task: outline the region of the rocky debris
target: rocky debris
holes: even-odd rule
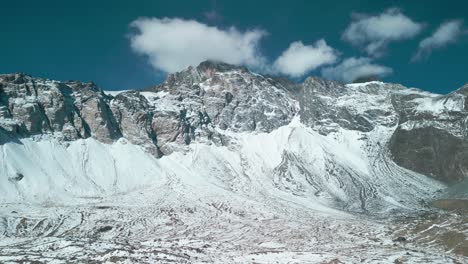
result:
[[[13,182],[17,182],[21,181],[24,177],[25,176],[21,173],[17,173],[13,176],[9,177],[9,181]]]
[[[398,237],[393,241],[398,242],[407,242],[407,239],[404,237]]]
[[[326,263],[328,264],[340,264],[345,263],[341,261],[337,258],[335,258],[330,261]]]
[[[448,212],[442,211],[433,211],[415,216],[397,220],[391,225],[392,232],[394,236],[406,238],[406,240],[410,240],[412,245],[430,246],[436,246],[443,249],[447,253],[452,253],[464,257],[465,263],[468,256],[468,236],[466,228],[462,228],[468,224],[468,215],[467,211],[460,211],[456,213],[452,211]],[[448,205],[445,200],[443,205]],[[458,263],[464,263],[463,261]]]
[[[103,226],[97,229],[98,234],[99,233],[102,233],[111,231],[113,228],[112,226]]]

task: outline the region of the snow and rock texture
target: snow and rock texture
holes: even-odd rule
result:
[[[123,137],[133,144],[142,146],[156,157],[170,154],[175,151],[185,151],[192,141],[228,146],[231,139],[225,132],[270,132],[291,122],[298,112],[302,122],[323,136],[343,130],[360,132],[371,140],[373,133],[385,133],[378,143],[383,147],[390,150],[394,161],[405,168],[448,182],[457,182],[466,178],[468,170],[467,158],[468,114],[467,85],[448,95],[437,95],[397,85],[378,82],[345,85],[312,77],[300,85],[293,84],[286,79],[267,77],[253,73],[242,67],[207,61],[181,72],[169,75],[165,82],[143,92],[133,91],[105,94],[92,83],[60,82],[34,78],[23,74],[0,75],[0,143],[25,137],[51,135],[60,141],[70,141],[92,137],[104,143],[111,143]]]
[[[216,130],[227,130],[233,132],[268,132],[288,124],[298,111],[298,107],[289,90],[279,82],[250,72],[245,68],[226,64],[207,61],[194,68],[190,67],[186,70],[175,74],[170,74],[165,82],[142,93],[154,106],[156,114],[153,120],[160,147],[163,153],[168,154],[174,150],[180,148],[180,143],[190,144],[193,139],[206,139],[217,144],[226,145],[229,139]]]
[[[468,174],[468,99],[467,85],[447,95],[438,95],[423,93],[414,93],[410,92],[394,95],[394,103],[400,115],[399,128],[394,132],[392,143],[390,147],[396,162],[407,168],[450,183],[459,182],[466,178]]]
[[[344,85],[339,83],[312,78],[308,78],[303,85],[303,94],[300,98],[301,102],[301,120],[322,134],[335,133],[341,129],[363,132],[366,136],[366,140],[374,138],[379,140],[378,144],[383,148],[390,150],[393,161],[406,168],[449,183],[460,181],[468,176],[468,120],[468,109],[466,103],[468,95],[466,86],[448,95],[438,95],[425,92],[415,89],[409,89],[400,85],[377,82]],[[380,137],[371,136],[380,131],[387,131]]]
[[[460,257],[446,254],[442,248],[423,250],[416,245],[395,245],[385,223],[368,217],[386,218],[391,215],[412,214],[427,208],[428,201],[434,199],[446,186],[440,181],[455,182],[467,177],[467,87],[448,95],[436,95],[395,84],[372,82],[346,85],[311,77],[302,84],[294,84],[286,79],[259,75],[243,67],[208,61],[171,75],[161,84],[141,91],[103,92],[92,83],[60,82],[36,78],[23,74],[0,75],[0,242],[0,261],[40,260],[75,261],[144,261],[270,263],[278,260],[282,262],[328,262],[337,257],[342,262],[388,262],[396,259],[422,261],[427,257],[439,263],[456,262]],[[45,248],[54,249],[54,254],[43,253]]]

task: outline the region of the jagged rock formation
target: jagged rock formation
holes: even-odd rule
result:
[[[194,68],[190,67],[184,71],[169,75],[166,81],[143,94],[153,103],[157,117],[154,126],[164,153],[171,153],[173,148],[178,148],[172,142],[189,144],[195,138],[207,139],[219,144],[226,144],[228,139],[217,133],[215,128],[237,132],[250,132],[254,131],[267,132],[289,123],[298,110],[296,104],[287,88],[276,81],[250,72],[246,68],[229,65],[224,63],[207,61]]]
[[[103,142],[111,142],[122,135],[108,106],[109,98],[102,93],[93,83],[67,82],[63,83],[33,78],[24,74],[0,75],[1,112],[2,116],[1,128],[5,131],[19,137],[29,137],[35,135],[54,134],[68,141],[88,137],[92,135]]]
[[[92,83],[68,82],[59,82],[33,78],[24,74],[0,75],[1,99],[0,103],[1,119],[0,128],[12,137],[27,137],[38,135],[51,134],[66,141],[84,138],[93,137],[105,143],[110,143],[121,137],[126,137],[132,144],[142,145],[157,156],[170,153],[181,144],[188,144],[197,137],[221,144],[226,143],[214,129],[216,127],[224,130],[228,129],[235,132],[258,131],[269,132],[290,122],[298,109],[288,90],[276,80],[249,72],[246,68],[207,61],[195,68],[191,67],[185,71],[169,75],[165,82],[145,92],[132,91],[121,93],[114,97],[106,95]]]
[[[16,74],[0,75],[0,129],[4,138],[25,137],[49,135],[64,141],[70,141],[82,138],[93,137],[105,143],[110,143],[124,136],[132,143],[146,146],[149,151],[157,155],[156,137],[151,129],[152,114],[148,107],[146,100],[137,93],[127,93],[114,98],[106,95],[93,83],[83,83],[74,81],[60,82],[36,78],[20,73]]]

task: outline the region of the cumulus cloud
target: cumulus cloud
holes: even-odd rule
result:
[[[414,21],[410,18],[402,13],[400,9],[395,8],[391,8],[378,15],[371,16],[363,14],[354,14],[352,22],[346,29],[342,35],[342,39],[352,44],[353,45],[363,49],[371,56],[378,57],[383,55],[389,42],[409,39],[419,34],[423,28],[423,25]]]
[[[463,20],[453,20],[444,23],[440,25],[438,29],[430,36],[424,39],[419,43],[419,47],[417,53],[413,56],[413,61],[422,59],[429,56],[434,49],[441,48],[451,43],[455,43],[461,35],[468,33],[463,28]]]
[[[215,60],[233,64],[241,64],[256,68],[263,68],[266,60],[259,51],[259,44],[262,38],[266,37],[266,32],[258,29],[248,30],[243,32],[233,27],[224,30],[201,23],[194,20],[187,20],[176,18],[141,18],[132,22],[130,26],[135,31],[130,35],[131,46],[134,51],[148,57],[149,61],[154,68],[166,72],[174,72],[192,65],[196,65],[205,60]]]
[[[321,71],[323,77],[329,79],[341,81],[347,83],[351,82],[361,77],[374,76],[384,77],[392,73],[393,71],[391,68],[384,66],[372,63],[372,59],[363,57],[359,58],[352,57],[346,59],[339,64],[333,67],[329,67],[325,68]]]
[[[327,44],[322,38],[312,45],[305,45],[300,41],[292,42],[288,48],[277,58],[273,65],[273,71],[292,76],[293,77],[299,77],[310,71],[314,70],[323,65],[335,63],[338,57],[338,52],[329,46]]]
[[[147,56],[151,65],[157,70],[165,72],[175,72],[190,66],[194,66],[205,60],[213,60],[240,65],[246,65],[258,70],[286,74],[294,77],[298,77],[323,65],[335,63],[338,57],[338,52],[332,48],[322,39],[311,45],[305,45],[300,41],[293,42],[271,65],[259,50],[260,41],[268,34],[264,30],[255,29],[242,32],[234,27],[223,29],[211,26],[192,20],[186,20],[178,18],[141,18],[132,22],[130,26],[135,30],[130,36],[131,46],[135,52]]]

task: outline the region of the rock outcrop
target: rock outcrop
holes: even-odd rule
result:
[[[92,136],[104,142],[109,142],[120,137],[121,133],[109,107],[110,98],[103,94],[93,83],[69,82],[59,82],[36,78],[21,73],[17,74],[0,75],[0,106],[1,128],[12,136],[27,137],[38,135],[52,134],[64,140],[72,140]]]

